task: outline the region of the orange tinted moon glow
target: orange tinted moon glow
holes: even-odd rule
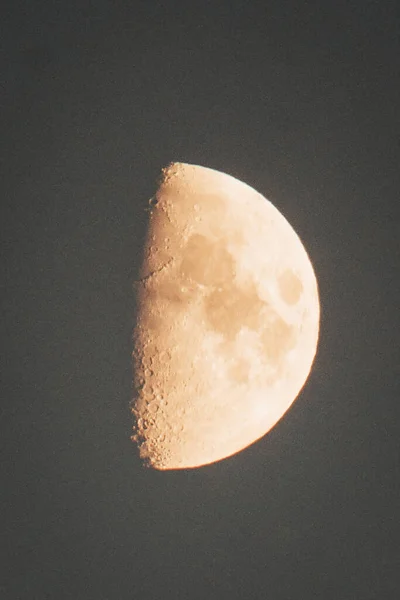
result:
[[[197,467],[223,459],[243,449],[267,433],[291,406],[308,377],[317,348],[320,315],[317,283],[310,260],[298,236],[286,220],[271,203],[249,186],[230,176],[205,167],[176,163],[163,170],[163,178],[156,195],[150,202],[150,218],[140,279],[137,285],[137,316],[134,334],[134,376],[135,396],[132,402],[132,410],[135,420],[133,440],[138,444],[141,457],[147,465],[161,470]]]

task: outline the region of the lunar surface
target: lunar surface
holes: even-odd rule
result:
[[[135,424],[133,438],[146,465],[162,470],[198,467],[223,459],[243,449],[267,433],[285,413],[298,395],[309,374],[316,351],[319,327],[319,302],[316,278],[309,258],[298,236],[280,212],[258,192],[233,177],[205,167],[176,163],[163,170],[163,177],[156,195],[149,202],[150,217],[140,278],[136,283],[137,313],[133,342],[134,397],[131,406]]]

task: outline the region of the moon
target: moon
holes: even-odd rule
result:
[[[270,202],[248,185],[231,176],[209,168],[175,162],[164,169],[157,193],[149,202],[149,223],[139,279],[136,283],[137,314],[133,336],[133,373],[134,395],[131,405],[134,421],[133,440],[145,465],[160,470],[198,467],[218,461],[239,452],[266,434],[287,411],[300,392],[309,374],[317,349],[320,312],[317,281],[308,255],[300,239],[286,219]]]

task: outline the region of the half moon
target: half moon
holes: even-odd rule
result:
[[[156,195],[150,202],[150,217],[140,279],[137,283],[137,315],[134,333],[134,398],[131,405],[135,420],[133,440],[138,444],[140,455],[147,465],[161,470],[197,467],[223,459],[243,449],[267,433],[286,412],[299,393],[309,374],[317,348],[320,310],[316,278],[309,258],[298,236],[284,217],[271,203],[249,186],[231,176],[205,167],[176,163],[163,170],[163,177]]]

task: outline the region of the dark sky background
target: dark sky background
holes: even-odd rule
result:
[[[2,10],[1,107],[2,388],[0,513],[1,517],[0,600],[206,600],[223,599],[304,600],[396,600],[400,597],[400,463],[399,458],[400,390],[399,321],[400,212],[399,135],[400,131],[399,20],[394,2],[200,2],[12,1]],[[320,346],[310,379],[287,415],[267,436],[238,455],[201,469],[163,472],[142,469],[130,440],[131,356],[135,301],[132,283],[137,274],[147,215],[144,209],[155,188],[160,169],[173,160],[194,163],[224,171],[250,184],[273,202],[296,229],[311,256],[319,283],[322,312]]]

